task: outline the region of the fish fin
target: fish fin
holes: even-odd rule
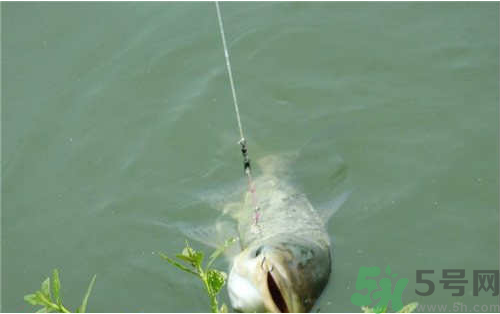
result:
[[[321,218],[325,223],[338,212],[338,211],[348,198],[352,192],[353,191],[346,191],[339,196],[335,198],[329,202],[321,206],[318,211]]]
[[[239,178],[239,179],[210,189],[205,187],[201,190],[194,193],[195,197],[193,198],[200,203],[203,203],[216,210],[223,213],[226,212],[228,203],[236,202],[240,200],[242,195],[245,193],[247,186],[246,179],[243,177]]]
[[[235,219],[239,218],[238,217],[238,214],[242,207],[243,207],[243,203],[239,202],[233,202],[226,204],[223,208],[222,212],[224,215],[228,215]]]
[[[212,225],[195,226],[188,223],[176,223],[171,225],[179,232],[191,240],[201,243],[212,248],[218,248],[224,245],[225,241],[233,238],[238,239],[237,227],[235,222],[224,219],[219,219]],[[225,250],[224,254],[226,257],[231,258],[240,252],[240,248],[239,241],[234,241],[236,242]]]

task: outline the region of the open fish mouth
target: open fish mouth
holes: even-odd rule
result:
[[[275,279],[270,271],[268,271],[267,274],[267,284],[268,290],[273,301],[275,305],[279,310],[282,313],[288,313],[290,312],[284,297],[281,292],[277,283]]]

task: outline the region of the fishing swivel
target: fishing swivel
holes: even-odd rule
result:
[[[239,144],[241,145],[241,150],[243,157],[243,161],[244,171],[248,179],[249,183],[249,187],[252,197],[254,207],[255,217],[254,225],[257,226],[259,220],[260,214],[260,210],[255,193],[255,189],[253,185],[252,179],[251,172],[250,160],[248,156],[248,151],[246,145],[246,141],[244,137],[243,132],[236,93],[235,85],[233,79],[230,61],[228,48],[226,42],[222,18],[219,6],[218,1],[215,1],[217,15],[219,24],[219,28],[221,36],[228,75],[233,99],[234,107],[236,115],[240,136]]]
[[[246,174],[250,174],[249,173],[251,169],[249,156],[248,158],[248,152],[246,146],[246,140],[243,138],[242,137],[238,143],[241,145],[241,150],[243,157],[244,161],[243,159],[244,170]]]

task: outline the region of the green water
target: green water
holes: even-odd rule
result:
[[[161,261],[155,251],[175,252],[183,246],[185,237],[171,224],[210,224],[218,215],[206,198],[223,198],[228,186],[243,185],[237,129],[213,3],[2,3],[2,311],[33,311],[23,300],[23,295],[34,291],[53,268],[60,268],[65,304],[76,309],[94,272],[98,278],[87,309],[101,312],[208,311],[208,301],[197,281]],[[391,267],[394,272],[410,281],[403,295],[404,303],[441,304],[498,304],[498,299],[483,292],[473,297],[472,270],[498,268],[499,244],[499,3],[222,3],[222,9],[245,130],[253,160],[269,154],[294,153],[298,155],[290,172],[314,205],[326,204],[341,186],[353,193],[327,227],[336,243],[335,274],[317,307],[324,312],[359,311],[351,302],[359,266]],[[442,268],[466,268],[465,296],[456,297],[440,283]],[[418,296],[414,289],[425,290],[425,286],[415,284],[416,269],[433,269],[436,291],[429,297]],[[221,259],[218,267],[228,267]]]

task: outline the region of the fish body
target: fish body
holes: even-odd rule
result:
[[[306,196],[277,176],[269,167],[264,167],[264,173],[254,181],[256,196],[248,192],[239,210],[232,215],[237,219],[241,252],[233,259],[228,280],[228,290],[232,306],[236,310],[246,312],[309,312],[329,281],[332,265],[330,240],[321,217],[315,210]],[[254,214],[256,202],[259,207],[259,216],[256,223]]]

